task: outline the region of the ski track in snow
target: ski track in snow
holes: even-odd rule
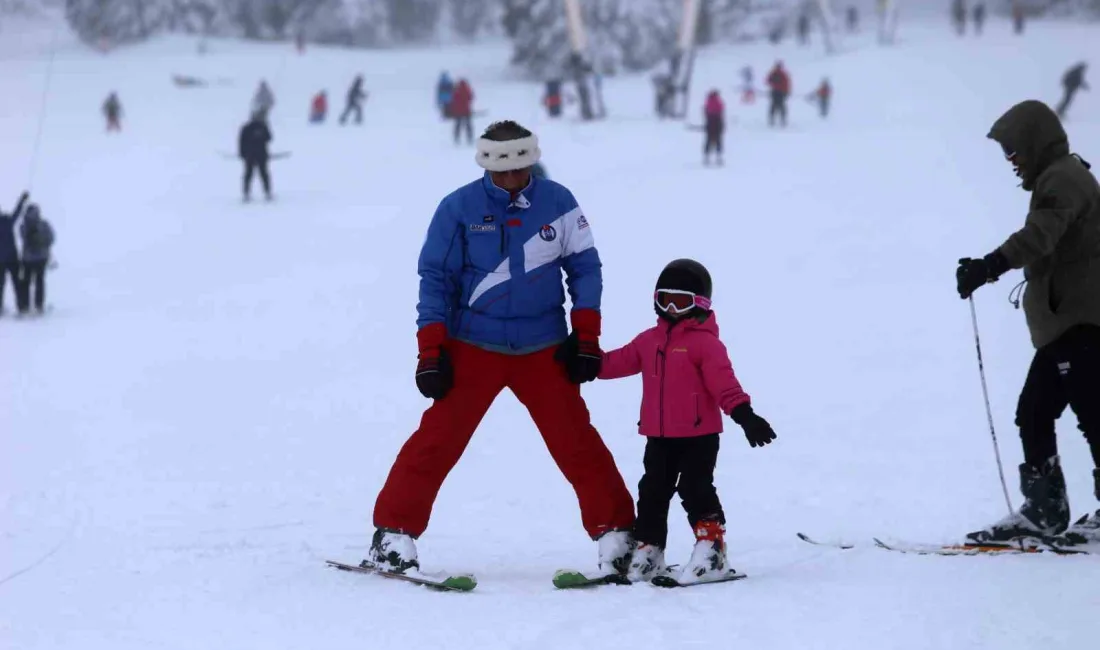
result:
[[[59,39],[32,194],[57,229],[59,269],[49,277],[54,313],[34,322],[0,321],[0,577],[37,566],[0,586],[0,647],[13,649],[422,648],[689,647],[810,648],[1081,648],[1095,635],[1100,563],[1083,557],[932,558],[814,548],[795,539],[796,530],[823,538],[946,541],[1004,514],[988,439],[966,305],[953,293],[955,260],[987,253],[1021,223],[1028,201],[986,131],[1003,109],[1028,96],[1057,101],[1061,71],[1095,51],[1095,27],[1036,22],[1022,40],[993,18],[983,39],[957,39],[944,24],[902,25],[899,46],[880,50],[867,36],[849,40],[836,58],[788,44],[711,48],[698,55],[693,111],[707,87],[722,87],[732,118],[724,168],[701,168],[702,135],[651,118],[651,88],[645,75],[605,81],[610,119],[602,125],[550,120],[539,112],[540,87],[507,81],[507,47],[383,52],[311,49],[301,58],[288,46],[215,42],[201,59],[190,40],[171,38],[104,56]],[[516,399],[502,394],[442,491],[419,551],[425,568],[475,572],[481,584],[472,594],[442,593],[325,568],[322,558],[357,561],[369,545],[371,507],[390,464],[426,405],[413,388],[416,258],[429,218],[442,196],[478,175],[471,148],[453,146],[430,101],[441,68],[469,78],[488,119],[515,118],[538,131],[549,173],[573,189],[592,224],[605,266],[605,349],[623,344],[653,321],[652,282],[665,262],[684,255],[702,260],[715,276],[715,308],[738,375],[780,437],[772,447],[751,451],[734,425],[727,431],[716,479],[727,512],[731,561],[751,578],[697,590],[658,590],[645,585],[559,593],[549,583],[555,569],[593,567],[596,547],[584,536],[573,496]],[[52,34],[0,46],[6,100],[0,110],[0,200],[8,211],[28,179]],[[1016,273],[976,297],[995,413],[1008,468],[1020,462],[1012,410],[1031,355],[1023,317],[1006,303]],[[240,206],[238,165],[217,155],[232,146],[258,80],[265,74],[276,92],[274,149],[295,153],[272,164],[277,201]],[[643,441],[634,432],[641,382],[627,380],[585,386],[593,417],[632,487],[640,477]],[[745,63],[762,75],[778,55],[793,72],[791,131],[768,131],[763,106],[742,107],[732,90]],[[337,116],[347,83],[361,70],[371,93],[362,128],[306,125],[309,97],[327,87]],[[1088,452],[1069,413],[1058,425],[1074,514],[1092,507]],[[1082,93],[1066,123],[1076,152],[1100,158],[1097,93]],[[802,99],[826,75],[835,85],[833,116],[823,122]],[[684,562],[692,542],[677,502],[672,505],[669,561]],[[98,107],[113,88],[124,102],[124,132],[107,137]],[[229,79],[231,84],[181,91],[168,81],[173,73]]]

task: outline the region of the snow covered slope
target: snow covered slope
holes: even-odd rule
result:
[[[380,53],[215,43],[202,59],[189,41],[171,39],[103,56],[59,40],[31,190],[58,231],[60,268],[50,277],[53,314],[39,321],[0,320],[0,647],[17,649],[582,648],[1081,648],[1095,637],[1100,565],[1091,557],[931,558],[813,548],[794,539],[798,529],[823,537],[948,540],[1004,514],[978,384],[968,310],[953,291],[956,259],[988,252],[1022,221],[1027,199],[986,131],[1003,109],[1025,97],[1056,101],[1061,71],[1095,50],[1095,28],[1035,23],[1022,40],[996,21],[982,40],[954,38],[945,25],[903,26],[899,46],[885,51],[857,38],[835,58],[789,46],[710,50],[699,56],[697,88],[721,87],[735,116],[724,169],[702,168],[700,134],[652,119],[650,86],[643,77],[607,81],[607,123],[550,122],[538,112],[539,88],[508,81],[505,46]],[[472,595],[447,594],[325,569],[322,558],[359,560],[369,544],[371,507],[392,460],[427,404],[414,389],[416,258],[429,217],[443,194],[478,175],[470,148],[454,146],[432,107],[432,86],[441,68],[470,79],[487,119],[514,117],[540,132],[549,173],[573,189],[591,221],[605,265],[605,348],[620,345],[654,320],[650,292],[661,266],[680,255],[701,259],[715,276],[715,308],[741,380],[780,437],[769,449],[751,450],[734,426],[726,434],[716,480],[729,518],[730,557],[750,580],[678,593],[641,586],[557,593],[549,583],[555,568],[594,566],[595,548],[581,528],[575,501],[518,401],[503,394],[443,489],[420,550],[425,567],[472,571],[482,583]],[[35,41],[23,55],[4,50],[0,195],[6,210],[30,180],[48,54]],[[1013,276],[977,295],[997,422],[1010,472],[1021,459],[1011,415],[1031,355],[1022,316],[1007,304]],[[261,76],[276,89],[275,147],[294,154],[273,164],[277,202],[240,205],[238,163],[225,159]],[[783,56],[802,95],[828,75],[836,88],[833,118],[823,122],[797,97],[787,132],[768,131],[762,107],[737,105],[732,89],[741,65],[767,66]],[[594,418],[631,486],[640,478],[642,441],[634,432],[641,383],[623,380],[584,387]],[[306,125],[309,95],[326,87],[337,105],[353,73],[363,71],[371,94],[363,128]],[[1069,414],[1059,424],[1074,513],[1093,507],[1087,450]],[[1096,94],[1080,96],[1067,125],[1075,151],[1100,157]],[[123,134],[107,137],[97,108],[113,88],[126,110]],[[691,536],[674,503],[669,559],[686,560]],[[168,83],[174,72],[225,80],[222,85],[183,91]]]

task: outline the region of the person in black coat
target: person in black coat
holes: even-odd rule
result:
[[[367,95],[363,88],[364,79],[362,75],[357,75],[348,91],[347,95],[346,106],[340,118],[339,123],[343,126],[349,118],[354,112],[356,125],[362,123],[363,115],[362,102],[366,99]]]
[[[253,174],[258,171],[264,187],[265,195],[268,200],[272,199],[270,177],[268,166],[269,157],[268,145],[272,139],[272,134],[266,122],[265,113],[257,111],[253,114],[252,119],[241,128],[239,136],[239,156],[243,161],[245,166],[243,182],[243,197],[246,202],[250,200],[250,190]]]
[[[1087,63],[1081,62],[1069,69],[1063,77],[1062,82],[1064,90],[1064,96],[1056,108],[1056,112],[1059,118],[1064,118],[1066,112],[1079,89],[1090,90],[1084,78],[1087,67]]]
[[[4,214],[0,210],[0,314],[3,313],[4,287],[7,276],[11,277],[18,310],[20,314],[26,313],[27,309],[25,295],[20,268],[20,261],[15,238],[15,224],[18,220],[28,199],[28,192],[23,192],[13,212],[9,215]]]

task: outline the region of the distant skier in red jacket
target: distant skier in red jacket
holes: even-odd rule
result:
[[[315,124],[319,124],[324,122],[326,118],[328,105],[326,91],[321,91],[314,96],[311,105],[309,122]]]
[[[791,80],[781,61],[777,61],[767,77],[766,82],[770,91],[769,126],[774,126],[778,117],[782,126],[787,127],[787,101],[791,92]]]
[[[807,98],[818,105],[821,117],[825,119],[828,115],[832,92],[832,88],[829,79],[824,78],[818,88]]]
[[[704,108],[705,127],[704,164],[709,165],[712,151],[716,153],[718,166],[723,164],[723,139],[725,123],[725,106],[717,89],[709,91]]]
[[[678,492],[697,540],[692,556],[677,578],[681,582],[705,582],[737,573],[726,560],[724,537],[725,516],[713,482],[724,413],[741,426],[752,447],[767,445],[777,437],[768,422],[753,411],[749,398],[736,378],[711,308],[712,280],[705,266],[693,260],[681,259],[669,263],[659,276],[654,297],[658,325],[641,333],[628,345],[604,354],[599,379],[613,379],[641,374],[643,390],[639,433],[647,438],[644,460],[645,472],[639,484],[634,537],[637,544],[627,577],[632,581],[646,581],[669,572],[664,559],[670,500]]]
[[[458,81],[455,87],[451,98],[449,114],[454,120],[454,140],[457,145],[460,141],[460,134],[464,129],[466,136],[467,144],[473,144],[472,109],[472,103],[474,99],[474,94],[470,85],[467,80],[463,78]]]

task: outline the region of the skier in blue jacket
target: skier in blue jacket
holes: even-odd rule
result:
[[[599,343],[602,284],[601,265],[588,222],[572,193],[560,184],[531,174],[541,154],[536,135],[513,121],[493,123],[477,143],[476,162],[486,171],[482,177],[443,198],[431,222],[419,261],[418,345],[417,388],[434,401],[399,454],[375,505],[374,522],[377,528],[366,564],[385,571],[403,572],[419,567],[414,540],[425,531],[436,495],[498,393],[508,387],[527,408],[555,461],[577,494],[584,528],[598,542],[600,573],[626,573],[632,547],[633,502],[611,455],[591,422],[578,385],[597,378],[602,358]],[[566,325],[562,273],[571,299],[571,334]]]

